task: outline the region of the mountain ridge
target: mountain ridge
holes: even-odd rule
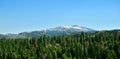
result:
[[[42,35],[52,36],[56,35],[69,34],[81,32],[86,32],[90,33],[95,32],[97,31],[86,27],[76,25],[72,25],[70,26],[61,26],[50,28],[44,30],[36,31],[27,32],[23,32],[16,34],[10,34],[2,35],[1,33],[0,38],[2,37],[3,38],[27,38],[38,37]]]

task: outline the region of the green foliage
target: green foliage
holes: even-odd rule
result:
[[[91,33],[80,33],[68,35],[63,35],[51,37],[41,36],[38,38],[29,38],[13,39],[0,39],[0,59],[115,59],[120,58],[120,33],[116,31],[101,31],[103,32]]]

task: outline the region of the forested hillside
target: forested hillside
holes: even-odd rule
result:
[[[115,59],[120,58],[120,31],[119,31],[115,30],[117,31],[102,31],[94,33],[79,33],[68,35],[63,35],[51,37],[45,35],[41,36],[38,38],[31,38],[9,39],[3,39],[5,38],[0,39],[0,59]]]

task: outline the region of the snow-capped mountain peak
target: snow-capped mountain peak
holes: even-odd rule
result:
[[[76,25],[73,25],[69,26],[60,26],[53,28],[47,29],[47,31],[65,31],[78,32],[85,32],[94,31],[94,30],[84,27]]]
[[[60,26],[52,28],[51,28],[44,30],[40,31],[42,30],[38,31],[27,32],[23,32],[18,34],[14,34],[0,35],[0,36],[4,38],[26,38],[39,37],[43,35],[52,36],[57,35],[70,34],[82,32],[86,32],[91,33],[96,32],[96,31],[89,28],[84,27],[76,25],[72,25],[70,26]]]
[[[62,26],[66,28],[71,28],[83,30],[85,27],[80,26],[76,25],[71,25],[73,26]]]

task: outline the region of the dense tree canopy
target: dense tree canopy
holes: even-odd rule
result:
[[[79,33],[67,35],[63,35],[51,37],[43,35],[38,38],[23,38],[17,39],[19,38],[13,39],[0,39],[0,59],[115,59],[120,58],[120,32],[118,31],[100,31],[102,32],[90,33]]]

